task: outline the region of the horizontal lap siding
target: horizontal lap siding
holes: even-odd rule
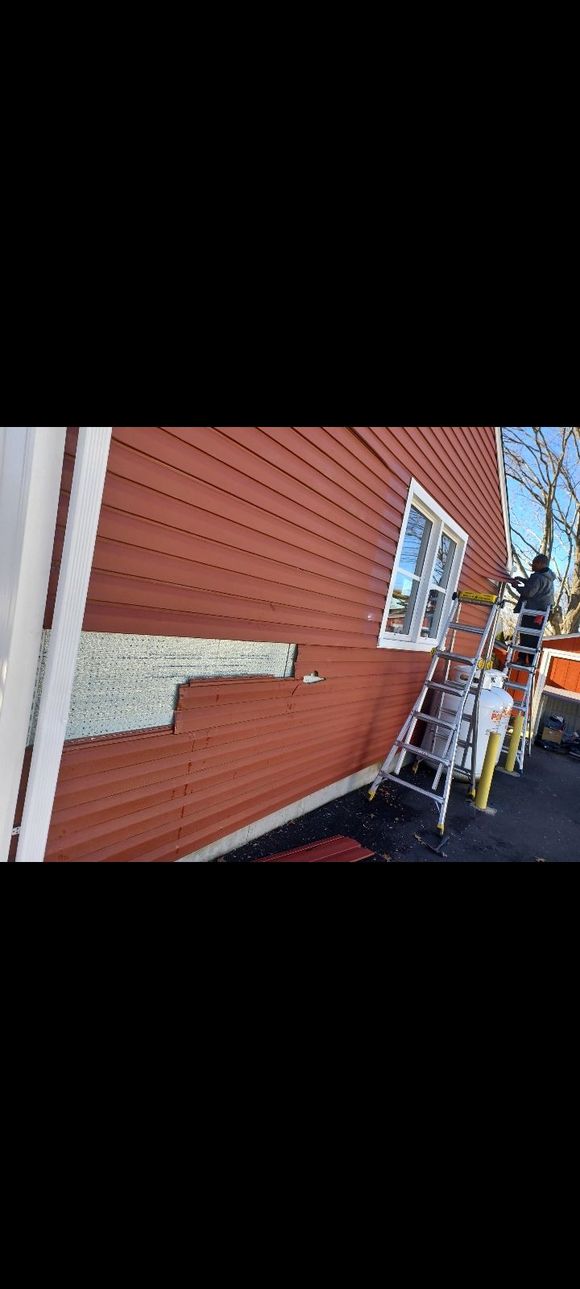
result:
[[[462,583],[482,591],[507,558],[493,427],[115,427],[86,613],[85,630],[224,639],[298,643],[296,681],[270,681],[267,692],[254,682],[218,685],[184,687],[173,730],[66,745],[47,855],[51,859],[174,859],[191,852],[382,758],[417,695],[426,669],[426,655],[377,650],[376,644],[411,478],[415,477],[470,535]],[[68,440],[51,589],[54,597],[73,464],[74,438]],[[304,686],[301,678],[314,670],[326,679],[322,685]]]
[[[142,736],[126,736],[66,745],[47,851],[48,860],[149,858],[176,859],[330,783],[350,775],[381,758],[392,735],[393,722],[400,726],[425,674],[423,658],[408,659],[403,669],[360,678],[360,663],[352,662],[353,677],[333,676],[333,660],[326,659],[327,684],[307,687],[298,680],[263,682],[264,697],[255,694],[256,682],[195,683],[182,688],[176,719],[176,732],[160,731]]]
[[[547,637],[545,643],[544,647],[551,650],[560,649],[565,652],[580,653],[580,637],[562,638]]]

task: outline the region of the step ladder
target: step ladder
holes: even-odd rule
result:
[[[473,795],[475,784],[477,725],[480,693],[486,670],[491,664],[500,613],[504,605],[503,588],[499,595],[486,595],[468,591],[454,594],[451,611],[441,633],[438,646],[433,650],[431,663],[420,695],[372,786],[368,795],[372,801],[383,781],[391,781],[431,799],[439,808],[438,832],[443,836],[458,746],[464,747],[463,767],[471,750],[471,790]],[[404,762],[408,752],[416,757],[415,771],[423,760],[435,768],[435,775],[430,792],[400,777]],[[442,744],[438,753],[413,744],[412,739],[419,722],[424,722],[435,738],[439,734]],[[485,624],[477,626],[461,622],[461,611],[466,606],[476,606],[486,611]],[[471,693],[475,697],[468,738],[460,742],[460,731],[465,718],[465,708]],[[472,636],[477,642],[474,655],[457,651],[457,636]],[[434,693],[442,696],[438,716],[424,711],[427,699]],[[440,714],[445,695],[455,695],[459,700],[456,712]],[[450,676],[453,663],[465,664],[465,679],[452,680]],[[442,660],[446,663],[444,679],[436,681],[434,677]],[[445,784],[442,792],[439,786],[445,774]]]
[[[530,756],[532,750],[533,734],[531,719],[531,711],[536,673],[546,630],[552,609],[548,609],[544,614],[526,608],[525,603],[517,619],[513,638],[507,652],[506,663],[504,669],[506,691],[514,697],[513,712],[523,714],[524,720],[516,758],[516,763],[521,775],[524,771],[526,750]],[[511,673],[524,672],[527,678],[525,684],[512,680]],[[530,658],[530,665],[526,666],[514,661],[515,657],[521,654]],[[532,648],[521,646],[521,635],[535,640]],[[522,625],[524,618],[537,618],[539,622],[532,627]],[[509,731],[502,752],[507,753],[510,745],[511,731]]]

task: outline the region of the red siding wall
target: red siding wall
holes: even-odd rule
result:
[[[470,534],[462,585],[489,591],[487,580],[505,565],[507,555],[493,427],[115,427],[85,621],[85,630],[299,643],[297,679],[314,669],[327,678],[325,685],[307,686],[291,681],[272,681],[267,695],[252,681],[208,687],[201,683],[184,688],[174,731],[164,731],[68,745],[64,754],[47,858],[177,858],[368,765],[383,756],[413,702],[426,670],[426,656],[375,648],[411,478],[415,477]],[[70,433],[51,590],[54,594],[75,447]]]
[[[550,686],[576,693],[580,693],[580,654],[577,660],[558,659],[552,658],[547,683]]]
[[[559,649],[565,652],[569,652],[580,653],[580,635],[568,637],[548,637],[545,641],[544,647],[552,650]]]

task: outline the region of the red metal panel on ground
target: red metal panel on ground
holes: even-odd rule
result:
[[[86,630],[221,639],[289,642],[299,644],[295,679],[199,682],[183,687],[173,728],[66,745],[47,851],[48,860],[172,860],[188,854],[383,758],[419,692],[428,661],[425,654],[377,650],[377,639],[411,478],[416,478],[470,535],[462,582],[464,587],[489,591],[488,578],[505,565],[506,553],[494,427],[115,427],[84,626]],[[72,475],[76,435],[68,436],[47,620],[50,624]],[[315,670],[326,682],[305,687],[303,678]]]
[[[374,856],[374,852],[367,850],[354,840],[338,836],[311,845],[275,855],[255,861],[257,863],[355,863]]]

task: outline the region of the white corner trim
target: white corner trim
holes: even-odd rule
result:
[[[0,760],[1,772],[0,805],[0,861],[7,861],[27,739],[27,732],[33,698],[53,549],[67,427],[19,427],[0,427]]]
[[[377,774],[381,763],[376,763],[313,794],[245,827],[240,830],[185,857],[177,862],[184,863],[195,863],[210,862],[229,854],[274,830],[317,809],[331,801],[343,796],[373,781]]]
[[[513,552],[508,488],[505,461],[502,427],[495,427],[496,444],[502,506],[508,553],[508,566],[511,570],[513,564]]]
[[[80,427],[69,511],[48,656],[16,861],[43,862],[69,715],[70,704],[108,461],[112,427]]]

